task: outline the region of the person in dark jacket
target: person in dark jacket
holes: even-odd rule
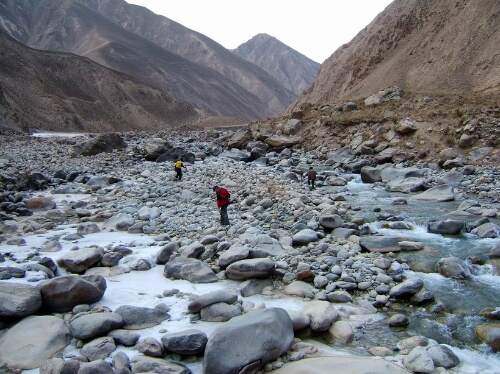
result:
[[[308,181],[308,185],[309,185],[311,190],[314,190],[315,188],[315,183],[317,176],[317,174],[313,167],[310,167],[308,172],[307,175]]]
[[[227,208],[231,204],[230,193],[227,189],[223,187],[216,186],[212,189],[216,193],[217,205],[220,211],[220,219],[221,225],[226,226],[230,225]]]

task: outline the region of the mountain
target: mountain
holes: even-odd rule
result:
[[[292,92],[296,91],[287,89],[277,80],[256,65],[237,56],[213,40],[207,37],[163,16],[158,15],[143,7],[129,4],[122,0],[81,0],[89,7],[111,20],[121,27],[154,43],[169,51],[196,63],[214,70],[218,72],[228,80],[242,87],[253,95],[261,100],[261,106],[257,108],[258,117],[262,117],[279,114],[295,100],[297,95]]]
[[[9,127],[27,130],[36,128],[59,131],[123,131],[133,129],[156,129],[180,124],[194,118],[197,114],[191,105],[178,102],[160,90],[121,73],[115,72],[88,59],[71,54],[36,50],[26,47],[0,30],[0,123],[5,122]]]
[[[259,66],[280,82],[284,86],[298,95],[302,94],[304,90],[308,89],[314,81],[321,65],[293,49],[272,36],[265,34],[259,34],[237,48],[233,52],[244,59]]]
[[[350,42],[340,48],[322,64],[319,75],[310,91],[299,99],[299,103],[309,102],[314,103],[334,102],[365,97],[393,85],[401,87],[407,92],[433,95],[454,94],[462,95],[498,93],[500,88],[500,56],[498,47],[500,43],[500,0],[396,0],[390,5]]]
[[[120,71],[168,92],[177,99],[191,103],[209,114],[229,116],[251,119],[271,114],[268,103],[211,68],[195,63],[169,51],[154,43],[132,32],[128,31],[92,9],[100,1],[66,0],[3,0],[0,4],[0,24],[15,38],[23,43],[35,48],[50,50],[70,52],[87,57],[114,70]]]

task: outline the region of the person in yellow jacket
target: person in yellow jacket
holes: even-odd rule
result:
[[[182,179],[183,172],[182,169],[185,168],[184,164],[182,160],[183,159],[178,159],[175,163],[174,165],[176,174],[176,180],[181,181]]]

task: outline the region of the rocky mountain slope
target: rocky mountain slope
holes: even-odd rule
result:
[[[251,62],[259,66],[275,78],[288,89],[299,95],[311,86],[315,79],[319,70],[320,64],[312,60],[283,43],[279,40],[267,34],[258,34],[248,41],[238,47],[233,52],[246,60]]]
[[[87,59],[72,54],[34,50],[23,45],[0,30],[0,122],[5,122],[5,126],[26,130],[38,128],[52,130],[120,131],[134,129],[156,129],[181,123],[191,119],[197,114],[193,107],[188,104],[178,102],[162,91],[123,74],[113,71]]]
[[[237,56],[213,40],[163,16],[157,15],[146,8],[129,4],[122,0],[94,0],[84,1],[86,5],[127,30],[155,43],[165,49],[196,63],[214,70],[230,81],[240,86],[261,100],[259,107],[255,106],[260,117],[279,114],[295,99],[294,90],[286,87],[272,74],[267,73],[256,65]]]
[[[362,98],[392,85],[396,85],[411,93],[428,94],[458,94],[462,95],[499,93],[500,85],[500,55],[497,50],[500,43],[500,2],[496,0],[444,0],[440,1],[422,0],[396,0],[349,43],[338,49],[322,66],[318,77],[310,91],[300,99],[299,103],[310,102],[314,103],[339,102],[344,100]]]
[[[43,49],[71,52],[91,59],[103,65],[138,78],[150,84],[169,91],[175,98],[189,102],[211,114],[231,116],[249,119],[271,114],[266,101],[233,82],[214,70],[183,58],[119,26],[90,8],[93,3],[74,0],[69,0],[62,3],[54,0],[31,1],[27,0],[19,1],[8,0],[0,4],[0,24],[16,39],[32,47]],[[291,93],[279,108],[283,108],[292,98]]]

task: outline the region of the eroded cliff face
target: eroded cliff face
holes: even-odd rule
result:
[[[426,0],[396,0],[379,15],[349,43],[341,47],[328,59],[323,63],[319,75],[310,91],[298,99],[298,104],[307,102],[316,103],[339,103],[346,100],[363,98],[392,85],[397,85],[409,93],[428,94],[490,95],[498,93],[500,86],[500,56],[497,49],[500,44],[500,2],[493,0],[442,0],[438,1]]]

